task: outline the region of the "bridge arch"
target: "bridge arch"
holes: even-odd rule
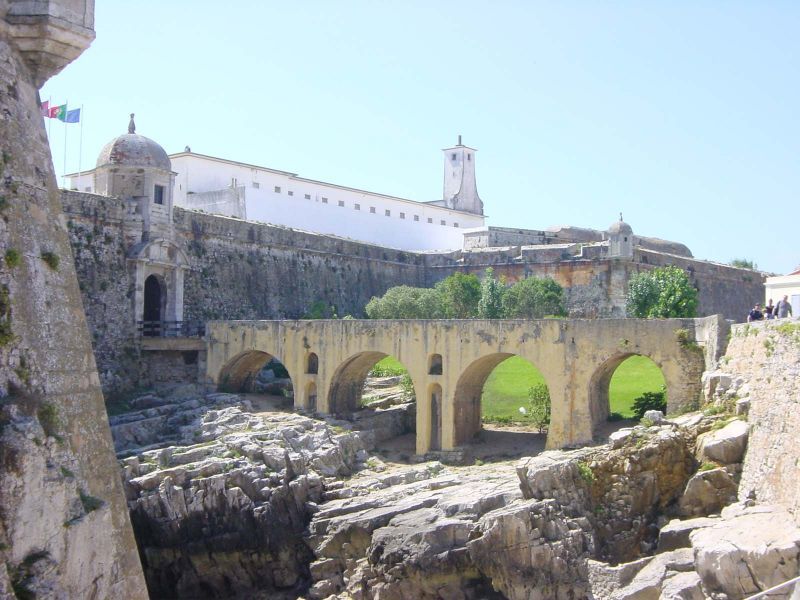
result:
[[[629,359],[637,356],[645,358],[652,362],[661,372],[667,392],[669,398],[670,383],[667,379],[666,373],[661,363],[661,357],[654,357],[643,353],[633,352],[621,352],[608,358],[597,366],[589,382],[589,407],[593,431],[610,416],[610,394],[611,380],[618,368]]]
[[[237,392],[250,391],[258,374],[267,363],[274,358],[283,364],[282,360],[277,356],[261,350],[247,350],[236,355],[225,363],[220,370],[217,380],[219,391]],[[293,377],[289,373],[290,380]]]
[[[358,410],[365,382],[369,373],[378,362],[391,355],[385,352],[374,350],[360,352],[345,359],[336,369],[331,379],[328,396],[328,412],[334,414],[346,414]],[[415,393],[418,388],[414,385]]]
[[[455,387],[453,412],[455,425],[454,438],[454,444],[458,446],[469,442],[482,429],[481,412],[481,405],[484,388],[487,380],[496,367],[510,358],[517,356],[538,370],[535,364],[527,358],[518,354],[505,352],[499,352],[482,356],[468,365],[459,376]],[[545,384],[549,386],[545,377]]]

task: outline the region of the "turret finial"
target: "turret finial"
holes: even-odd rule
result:
[[[462,137],[459,133],[458,138],[458,144],[456,145],[461,146],[462,144]]]
[[[623,220],[623,215],[621,211],[619,214],[619,221],[622,222]]]
[[[128,127],[128,133],[131,134],[135,134],[135,130],[134,113],[130,113],[130,121]]]

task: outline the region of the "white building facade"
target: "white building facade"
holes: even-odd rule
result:
[[[173,195],[175,206],[252,221],[267,223],[406,250],[454,250],[463,248],[465,230],[485,227],[485,218],[475,182],[475,150],[462,145],[459,137],[459,145],[444,150],[444,200],[430,202],[420,202],[308,179],[289,172],[186,151],[169,155],[175,176]],[[70,175],[71,189],[94,192],[98,189],[95,171]]]

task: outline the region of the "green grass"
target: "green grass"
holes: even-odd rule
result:
[[[520,357],[514,356],[500,363],[492,372],[485,383],[481,401],[482,415],[514,420],[520,420],[519,406],[528,406],[528,389],[537,383],[546,383],[542,375],[531,363]],[[631,356],[620,365],[612,376],[609,388],[610,410],[628,418],[633,417],[632,405],[634,399],[646,392],[658,392],[665,383],[661,371],[649,358],[641,356]],[[377,363],[376,367],[384,371],[400,374],[405,372],[404,366],[394,357],[388,356]]]
[[[520,419],[519,407],[528,405],[528,389],[538,383],[545,383],[543,376],[533,365],[524,359],[514,356],[500,363],[490,374],[485,384],[481,400],[482,416],[488,416],[504,418]]]
[[[392,356],[387,356],[373,366],[373,371],[380,376],[391,375],[389,376],[402,375],[407,373],[405,366],[399,361]]]
[[[485,384],[482,399],[482,415],[519,420],[519,406],[527,406],[528,389],[538,383],[546,383],[538,370],[523,358],[514,356],[500,363],[489,376]],[[648,357],[632,356],[623,362],[617,369],[612,377],[609,388],[610,410],[628,418],[633,416],[632,405],[635,398],[648,391],[658,392],[665,383],[660,370]]]

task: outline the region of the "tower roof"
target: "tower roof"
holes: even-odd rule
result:
[[[622,213],[620,213],[620,218],[609,227],[607,231],[610,234],[626,234],[630,235],[633,233],[630,225],[623,221],[622,217]]]
[[[127,134],[120,135],[104,146],[99,155],[96,164],[97,168],[108,165],[113,165],[143,167],[152,167],[164,170],[171,171],[171,162],[164,149],[156,142],[144,136],[135,133],[134,113],[131,116]]]

